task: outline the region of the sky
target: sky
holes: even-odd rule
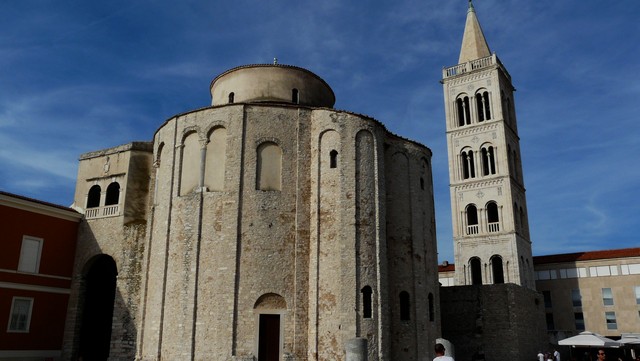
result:
[[[216,75],[239,65],[277,62],[306,68],[323,78],[335,91],[337,109],[366,114],[384,123],[389,131],[429,146],[432,154],[439,260],[453,262],[453,246],[441,68],[457,65],[467,8],[466,0],[285,1],[281,0],[190,1],[143,0],[79,1],[27,0],[0,3],[0,190],[63,205],[72,204],[79,154],[137,141],[150,141],[156,129],[171,116],[210,105],[209,83]],[[542,255],[639,246],[640,217],[640,21],[640,1],[550,0],[477,0],[473,3],[491,51],[496,53],[510,73],[516,90],[515,101],[534,255]]]

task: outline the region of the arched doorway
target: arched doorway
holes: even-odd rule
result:
[[[277,361],[281,360],[282,347],[283,317],[286,310],[286,302],[282,296],[272,293],[267,293],[258,298],[254,305],[254,309],[258,318],[258,340],[257,347],[258,361]]]
[[[471,277],[472,285],[482,285],[481,263],[480,259],[476,257],[473,257],[469,262],[469,264],[471,272]]]
[[[83,360],[105,360],[109,357],[116,284],[117,269],[114,259],[107,255],[100,255],[95,257],[87,263],[84,276],[85,285],[84,290],[84,298],[81,318],[80,343],[79,350]]]

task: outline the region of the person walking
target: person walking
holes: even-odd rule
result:
[[[433,360],[434,361],[454,361],[454,359],[453,358],[449,356],[445,356],[445,349],[443,345],[439,343],[437,343],[434,348],[436,356]]]

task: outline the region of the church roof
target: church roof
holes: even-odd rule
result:
[[[470,0],[462,43],[458,64],[465,63],[469,61],[490,56],[491,54],[490,50],[478,20],[471,0]]]

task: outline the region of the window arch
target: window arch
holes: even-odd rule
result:
[[[95,208],[100,206],[101,187],[98,185],[93,185],[90,189],[88,193],[86,208]]]
[[[470,104],[468,96],[459,96],[456,100],[456,107],[458,119],[458,126],[462,126],[471,124]]]
[[[400,307],[400,320],[403,321],[409,321],[410,319],[410,300],[409,293],[405,291],[401,291],[399,295]]]
[[[266,191],[281,191],[282,156],[282,150],[275,142],[266,142],[259,145],[257,151],[256,189]]]
[[[519,213],[521,229],[522,229],[522,233],[524,234],[527,227],[526,226],[524,211],[522,207],[523,206],[520,206]]]
[[[486,176],[496,174],[495,154],[493,146],[489,145],[484,145],[481,150],[483,175]]]
[[[514,202],[513,207],[514,225],[516,233],[517,232],[519,232],[519,221],[518,206],[516,202]]]
[[[209,133],[208,140],[206,147],[205,163],[204,186],[213,191],[224,191],[224,183],[226,156],[226,150],[227,130],[223,127],[216,127]]]
[[[502,257],[498,255],[495,255],[491,257],[491,266],[493,278],[493,283],[496,284],[500,284],[504,283],[504,274]]]
[[[489,91],[481,91],[475,95],[477,110],[478,118],[478,122],[481,122],[485,120],[490,120],[491,116],[489,96]]]
[[[292,90],[292,103],[297,104],[299,104],[299,93],[298,89],[294,88]]]
[[[470,149],[466,150],[463,150],[461,154],[462,170],[463,179],[475,178],[474,152]]]
[[[200,185],[200,168],[201,161],[199,137],[197,132],[193,131],[186,134],[183,139],[182,146],[181,171],[180,184],[180,195],[184,195],[193,191]]]
[[[363,317],[364,318],[372,318],[372,288],[369,286],[364,286],[361,291],[362,295]]]
[[[337,160],[338,154],[338,153],[335,149],[330,151],[330,168],[337,168],[337,164],[338,158]]]
[[[228,103],[233,105],[235,96],[234,92],[230,92],[228,96]]]
[[[474,257],[470,259],[469,264],[471,275],[472,286],[473,285],[482,285],[481,263],[480,259],[478,257]]]
[[[467,235],[479,234],[478,218],[478,214],[476,206],[472,204],[469,204],[466,208],[467,230]]]
[[[487,203],[487,216],[488,228],[489,232],[499,232],[500,228],[499,219],[499,213],[498,206],[496,202],[490,201],[492,202]]]
[[[118,204],[119,202],[120,191],[120,187],[119,183],[115,182],[112,182],[107,188],[105,202],[105,206],[114,205]]]

